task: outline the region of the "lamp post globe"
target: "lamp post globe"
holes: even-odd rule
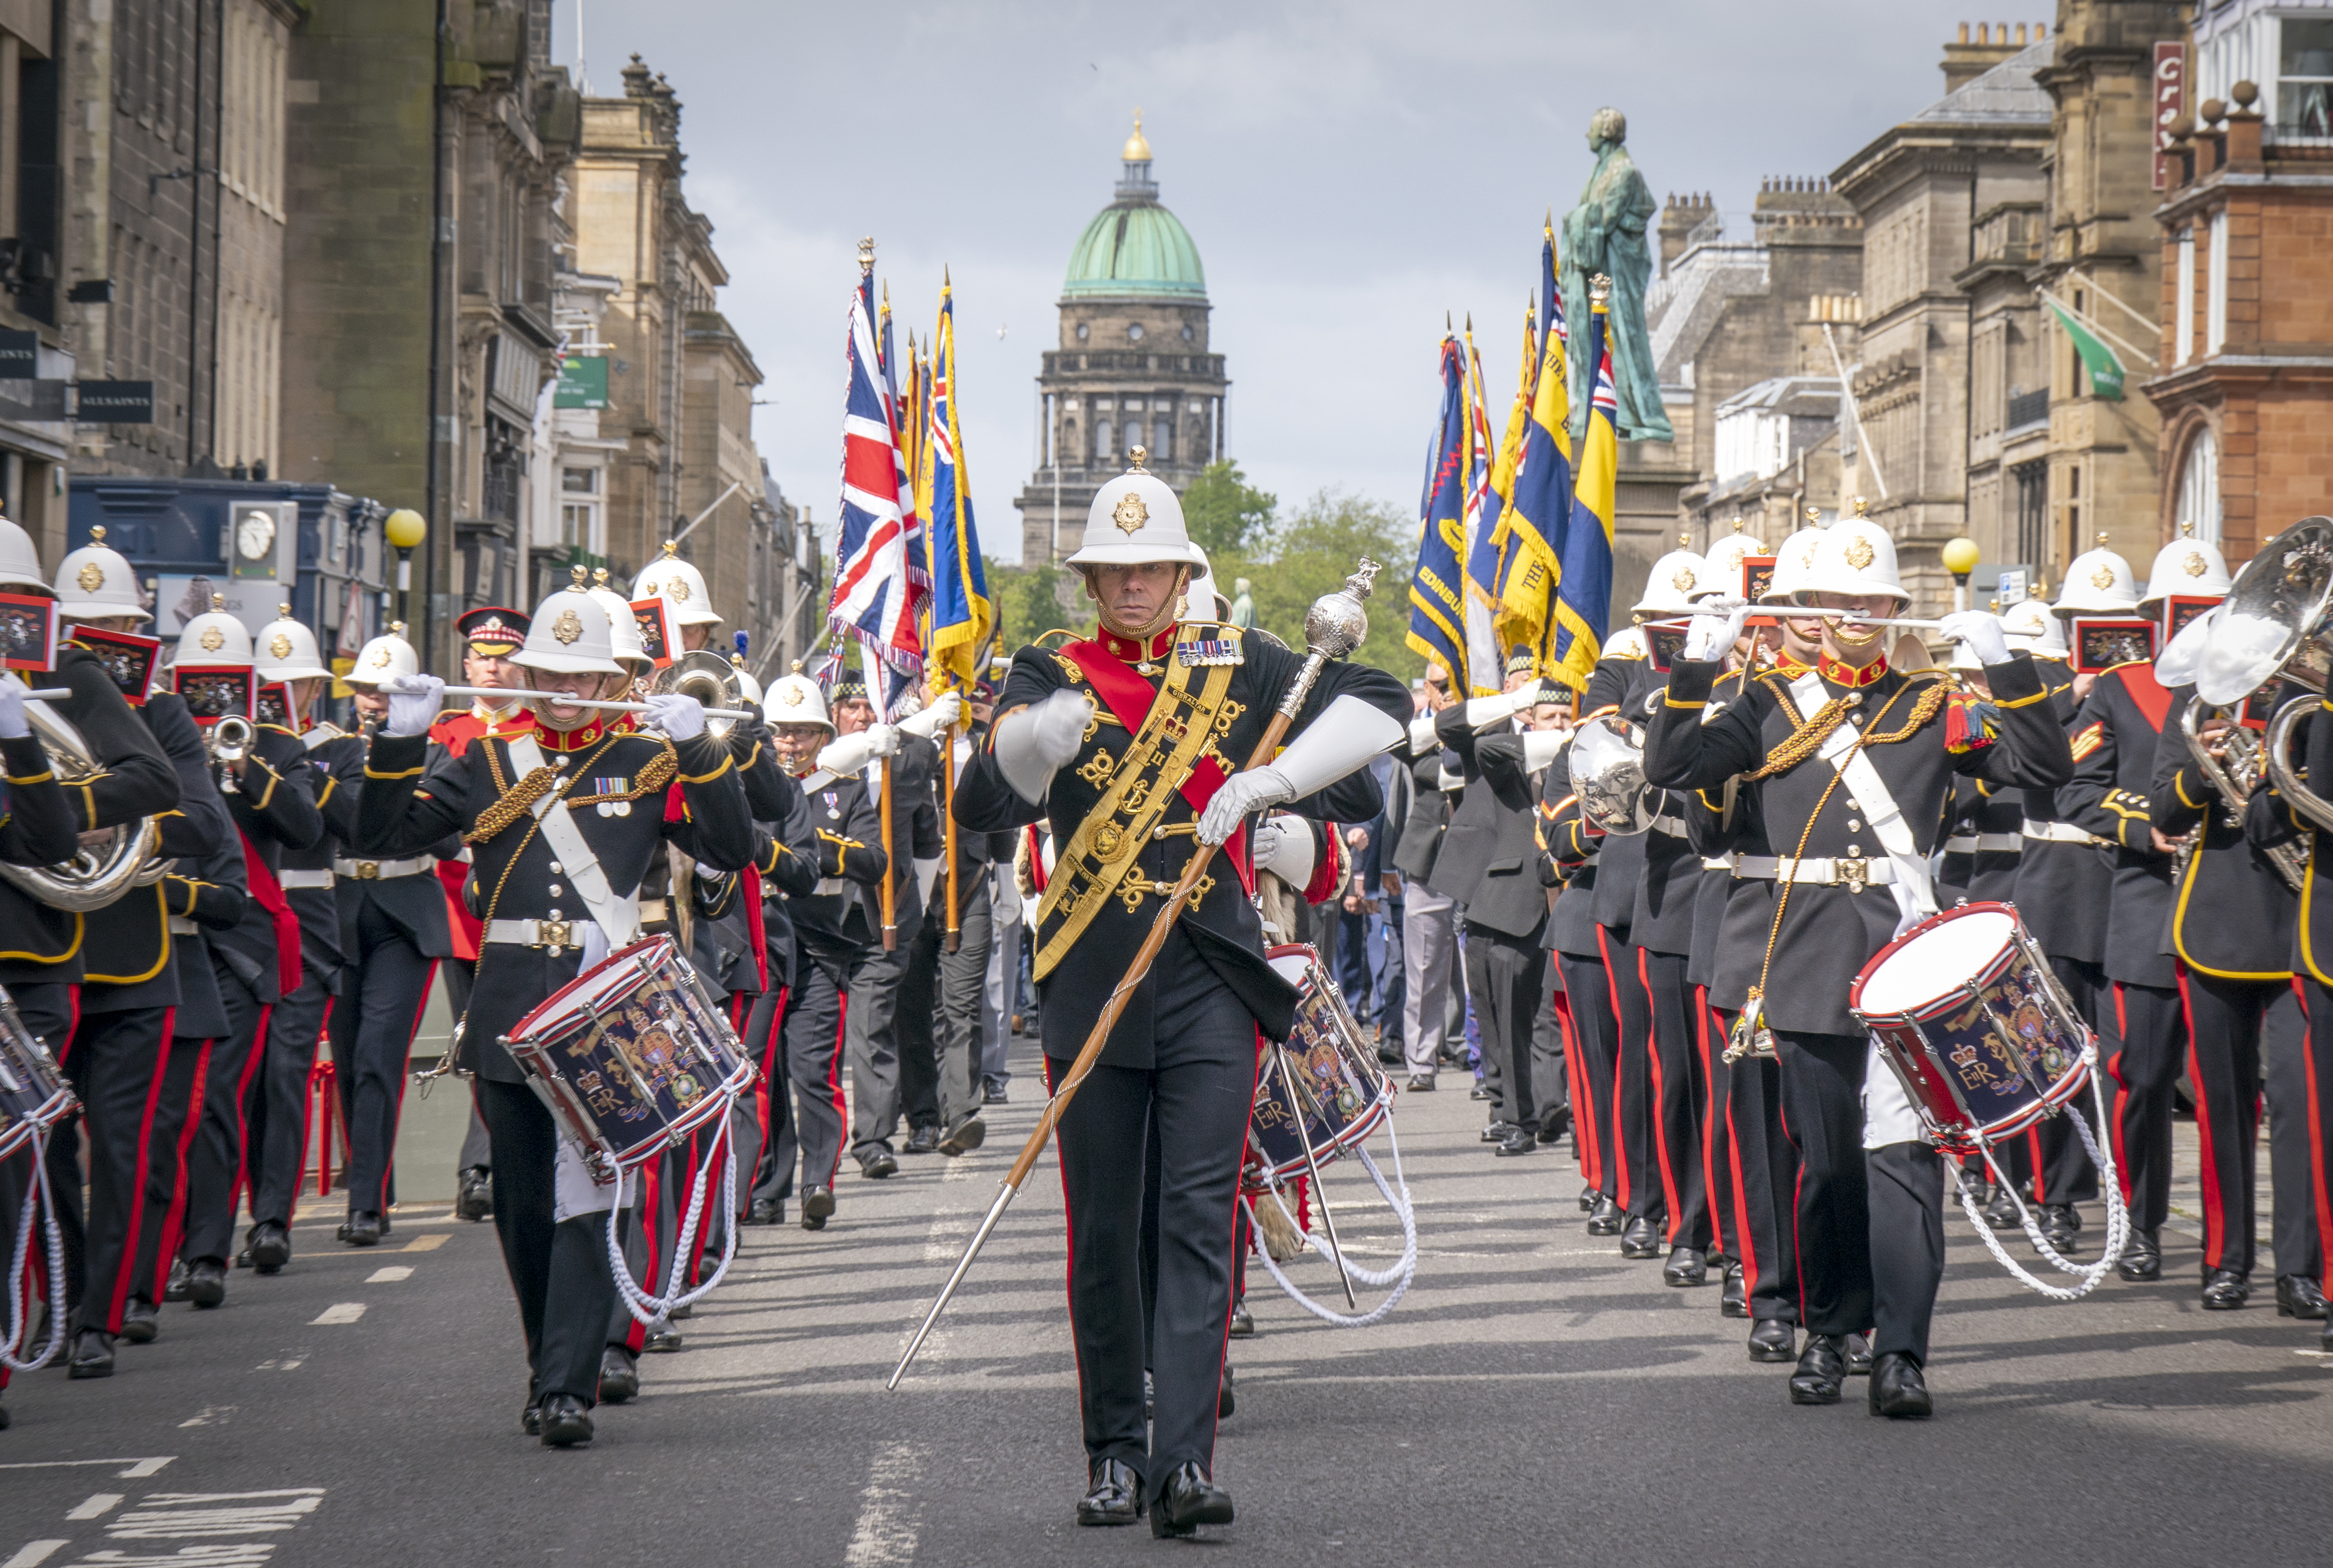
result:
[[[1944,544],[1940,552],[1942,563],[1954,578],[1954,607],[1955,611],[1966,609],[1969,604],[1968,579],[1982,558],[1980,549],[1973,540],[1964,536],[1954,538]]]

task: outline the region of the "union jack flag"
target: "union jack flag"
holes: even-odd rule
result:
[[[922,598],[911,577],[907,536],[912,501],[903,506],[898,434],[877,348],[871,272],[866,272],[851,298],[847,344],[848,374],[844,420],[837,570],[828,618],[836,636],[850,638],[895,672],[910,673],[921,666],[923,655],[917,618]]]
[[[900,398],[892,321],[887,289],[880,311],[878,349],[882,373],[883,398],[886,416],[894,435],[893,445],[897,489],[901,509],[907,569],[919,604],[930,583],[922,519],[918,516],[913,465],[907,449],[913,438],[909,429],[914,412]],[[914,346],[911,335],[909,348],[912,356]]]

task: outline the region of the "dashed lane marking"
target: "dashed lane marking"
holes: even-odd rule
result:
[[[389,1266],[379,1268],[368,1276],[366,1283],[392,1283],[404,1281],[411,1276],[416,1270],[410,1266]]]
[[[920,1511],[917,1484],[924,1455],[917,1445],[903,1442],[888,1445],[874,1459],[867,1484],[860,1492],[861,1508],[843,1560],[848,1568],[885,1568],[911,1562],[917,1544]]]
[[[71,1544],[66,1539],[45,1539],[30,1542],[0,1564],[0,1568],[37,1568],[54,1554]]]
[[[205,1407],[195,1416],[178,1424],[182,1429],[211,1425],[223,1420],[234,1412],[236,1407]]]
[[[367,1303],[340,1303],[329,1306],[311,1321],[312,1325],[337,1325],[353,1324],[363,1316],[367,1309]]]
[[[92,1495],[64,1515],[69,1521],[84,1521],[101,1517],[122,1503],[126,1497],[125,1494],[100,1493]]]
[[[126,1468],[119,1473],[121,1478],[141,1478],[152,1476],[172,1461],[177,1456],[71,1460],[32,1461],[0,1463],[0,1471],[34,1468],[122,1466]]]
[[[264,1371],[293,1371],[302,1365],[306,1357],[302,1354],[272,1358],[258,1364],[255,1370]]]
[[[449,1233],[438,1232],[416,1237],[399,1250],[409,1253],[432,1251],[443,1247],[448,1239]]]

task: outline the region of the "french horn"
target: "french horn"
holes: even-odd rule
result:
[[[82,846],[70,860],[39,867],[0,863],[0,875],[43,904],[76,913],[86,913],[112,904],[134,887],[150,885],[165,874],[170,862],[155,860],[159,831],[156,818],[149,817],[82,835]],[[104,772],[75,726],[44,702],[27,702],[26,719],[43,744],[59,783],[68,787],[91,781]]]

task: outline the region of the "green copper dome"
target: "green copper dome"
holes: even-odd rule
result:
[[[1123,176],[1116,189],[1117,199],[1090,223],[1073,249],[1063,289],[1064,297],[1132,296],[1205,301],[1205,271],[1195,246],[1179,221],[1157,200],[1157,186],[1150,177],[1149,147],[1142,136],[1138,114],[1135,133],[1124,149]]]

